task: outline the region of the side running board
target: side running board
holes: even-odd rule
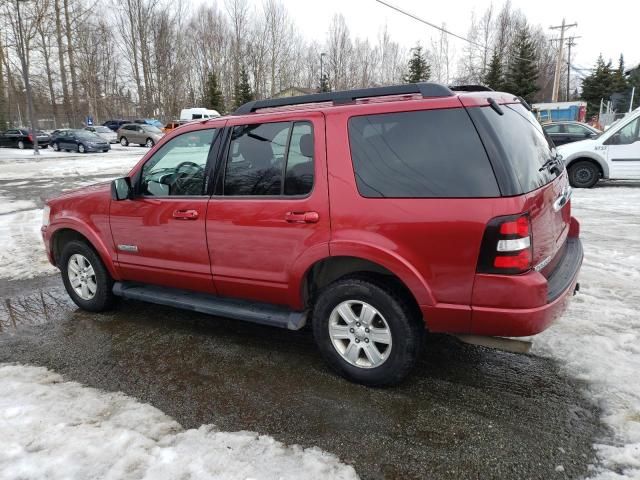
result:
[[[282,306],[230,298],[219,297],[202,293],[127,282],[116,282],[113,287],[114,295],[129,299],[164,305],[197,312],[293,330],[300,330],[306,323],[306,312],[296,312]]]

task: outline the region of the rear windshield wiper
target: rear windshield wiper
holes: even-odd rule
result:
[[[547,169],[552,173],[560,174],[560,170],[557,165],[562,161],[563,156],[557,153],[555,155],[545,161],[544,164],[537,170],[540,172]]]

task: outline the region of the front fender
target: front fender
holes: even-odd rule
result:
[[[65,217],[51,223],[47,229],[45,238],[48,243],[49,251],[53,252],[53,241],[57,232],[66,229],[75,231],[84,236],[97,252],[111,276],[116,280],[120,280],[120,277],[115,267],[107,246],[98,233],[92,229],[85,223],[73,217]]]
[[[609,167],[605,159],[598,155],[593,152],[587,151],[580,151],[575,153],[574,153],[565,158],[565,162],[567,169],[574,163],[579,160],[583,159],[587,159],[592,160],[598,163],[602,170],[603,174],[603,178],[608,179],[610,176]]]

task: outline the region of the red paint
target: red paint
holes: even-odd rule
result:
[[[187,124],[167,134],[128,174],[133,178],[151,156],[174,136],[199,129],[278,121],[307,121],[313,123],[315,154],[315,176],[313,192],[305,198],[266,198],[254,197],[142,198],[120,201],[111,200],[108,185],[79,190],[49,201],[52,223],[42,231],[50,260],[54,262],[51,237],[62,228],[72,228],[84,235],[99,253],[115,279],[138,281],[287,305],[294,309],[305,309],[303,291],[305,275],[315,263],[329,257],[349,256],[369,260],[391,271],[408,287],[423,313],[428,328],[439,332],[518,336],[534,334],[544,329],[562,312],[576,282],[552,303],[547,304],[546,272],[529,271],[519,275],[476,274],[480,246],[487,223],[497,216],[528,214],[529,222],[505,226],[509,233],[532,235],[531,264],[536,265],[557,254],[568,235],[578,236],[580,227],[570,214],[570,204],[557,213],[552,205],[567,183],[566,174],[538,190],[522,196],[474,199],[386,199],[361,197],[356,188],[346,125],[351,116],[427,109],[487,106],[487,91],[432,99],[412,98],[386,99],[332,107],[307,106]],[[497,103],[514,103],[513,95],[491,93]],[[119,251],[118,245],[136,245],[139,252]]]

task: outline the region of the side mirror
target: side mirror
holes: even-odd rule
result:
[[[585,132],[584,134],[585,138],[590,138],[594,136],[594,133],[592,132]]]
[[[111,186],[111,195],[113,200],[118,201],[130,199],[132,198],[132,192],[131,181],[129,177],[121,177],[123,178],[118,178],[112,181]]]

